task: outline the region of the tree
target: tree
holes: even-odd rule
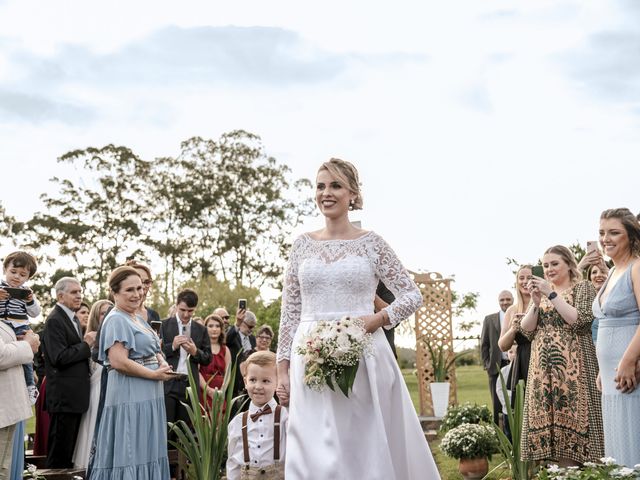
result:
[[[24,228],[24,223],[16,221],[16,218],[8,214],[0,201],[0,247],[4,244],[7,239],[12,246],[17,246],[19,242],[17,238],[22,232]]]
[[[197,265],[203,275],[220,273],[223,279],[238,285],[261,286],[268,281],[272,282],[280,277],[289,247],[286,241],[292,229],[307,215],[313,212],[311,198],[300,200],[292,197],[302,194],[302,189],[311,185],[308,180],[300,179],[291,185],[286,178],[291,169],[265,154],[259,136],[241,130],[237,130],[222,135],[218,142],[195,137],[183,142],[180,159],[193,189],[189,192],[188,214],[183,220],[188,224],[197,247]]]
[[[145,205],[142,200],[145,184],[142,179],[148,178],[150,170],[149,163],[142,160],[127,147],[108,145],[99,149],[92,147],[67,153],[59,158],[59,162],[80,163],[84,169],[97,174],[96,179],[84,179],[84,184],[75,184],[71,180],[54,177],[51,181],[58,186],[56,195],[42,194],[47,213],[37,213],[27,224],[33,235],[31,246],[36,249],[49,245],[55,245],[61,257],[72,260],[77,277],[87,286],[87,281],[102,297],[108,273],[124,260],[125,254],[134,255],[141,253],[138,242],[140,227],[145,211]]]

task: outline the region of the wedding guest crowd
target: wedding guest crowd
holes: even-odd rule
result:
[[[235,323],[229,327],[229,310],[220,306],[197,323],[194,316],[199,301],[197,292],[184,288],[175,299],[174,314],[161,321],[157,312],[144,305],[153,283],[150,267],[132,260],[114,270],[109,277],[109,300],[98,300],[92,305],[83,301],[82,284],[74,277],[63,277],[54,284],[56,304],[47,315],[41,340],[29,327],[30,319],[40,313],[38,300],[25,283],[35,274],[35,257],[18,251],[5,259],[0,293],[0,384],[10,397],[0,408],[0,478],[16,478],[22,467],[21,439],[25,419],[31,415],[28,372],[39,346],[45,362],[36,403],[38,448],[47,456],[47,468],[87,468],[87,479],[171,478],[167,422],[191,422],[184,406],[189,371],[206,394],[201,403],[205,409],[235,364],[238,372],[234,394],[247,394],[246,413],[239,409],[229,429],[229,478],[238,478],[240,469],[272,471],[280,479],[286,457],[293,455],[289,462],[292,478],[302,478],[307,460],[329,475],[334,466],[322,464],[301,434],[303,421],[350,440],[350,434],[338,426],[322,426],[305,414],[309,409],[321,417],[324,406],[306,389],[288,384],[290,358],[296,359],[290,345],[297,326],[289,316],[301,312],[290,303],[300,292],[289,275],[283,313],[288,329],[277,360],[270,350],[275,332],[242,303],[235,312]],[[493,396],[494,419],[510,435],[505,402],[512,402],[519,381],[525,385],[524,411],[521,440],[522,459],[577,467],[608,456],[629,467],[640,463],[640,387],[640,222],[629,209],[606,209],[599,218],[599,242],[590,244],[579,264],[571,250],[559,244],[547,248],[536,262],[519,266],[515,273],[515,298],[507,289],[498,295],[500,310],[484,319],[480,349]],[[379,327],[390,320],[388,310],[395,306],[378,300],[370,305],[372,328],[384,342],[384,351],[390,351]],[[322,235],[303,237],[295,246],[307,255],[321,247]],[[403,289],[394,289],[404,303],[414,286],[403,283]],[[277,404],[279,400],[294,407],[292,416]],[[413,467],[397,465],[388,471],[414,471]],[[300,257],[294,256],[288,272],[293,275]],[[505,392],[498,383],[500,369],[507,385]],[[328,217],[327,226],[345,217]],[[391,288],[400,279],[386,278]],[[391,354],[387,374],[394,369]],[[415,448],[426,456],[428,448]],[[432,470],[430,459],[422,467]],[[337,179],[333,169],[324,171]],[[405,401],[403,392],[393,393]]]

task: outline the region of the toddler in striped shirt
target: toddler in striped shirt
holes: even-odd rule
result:
[[[4,280],[0,281],[0,319],[12,327],[16,335],[23,335],[26,331],[31,329],[29,319],[37,317],[41,312],[40,306],[32,291],[24,285],[26,281],[33,277],[37,270],[37,262],[33,256],[23,251],[10,253],[3,261],[4,275]],[[34,380],[33,363],[23,365],[25,379],[31,402],[34,405],[38,395],[38,391]],[[20,290],[11,294],[4,288]]]

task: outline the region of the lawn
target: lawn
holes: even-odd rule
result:
[[[456,374],[458,383],[457,392],[458,403],[471,402],[490,405],[490,396],[488,386],[488,379],[484,370],[479,366],[466,366],[456,368]],[[439,469],[442,479],[451,480],[462,480],[463,478],[458,472],[458,460],[450,458],[443,454],[440,450],[439,445],[442,435],[439,435],[438,439],[430,443],[431,449]],[[403,370],[403,374],[409,390],[412,399],[417,412],[419,412],[419,401],[417,379],[412,370]],[[499,455],[495,455],[490,463],[490,470],[502,462],[503,458]],[[508,476],[505,471],[497,471],[495,475],[490,476],[491,479],[499,479]]]

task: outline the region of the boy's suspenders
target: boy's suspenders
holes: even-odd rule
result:
[[[277,463],[280,459],[280,426],[281,406],[277,404],[274,414],[274,462]],[[249,446],[247,430],[247,423],[249,412],[245,411],[242,417],[242,435],[243,445],[244,461],[246,466],[250,466]]]

